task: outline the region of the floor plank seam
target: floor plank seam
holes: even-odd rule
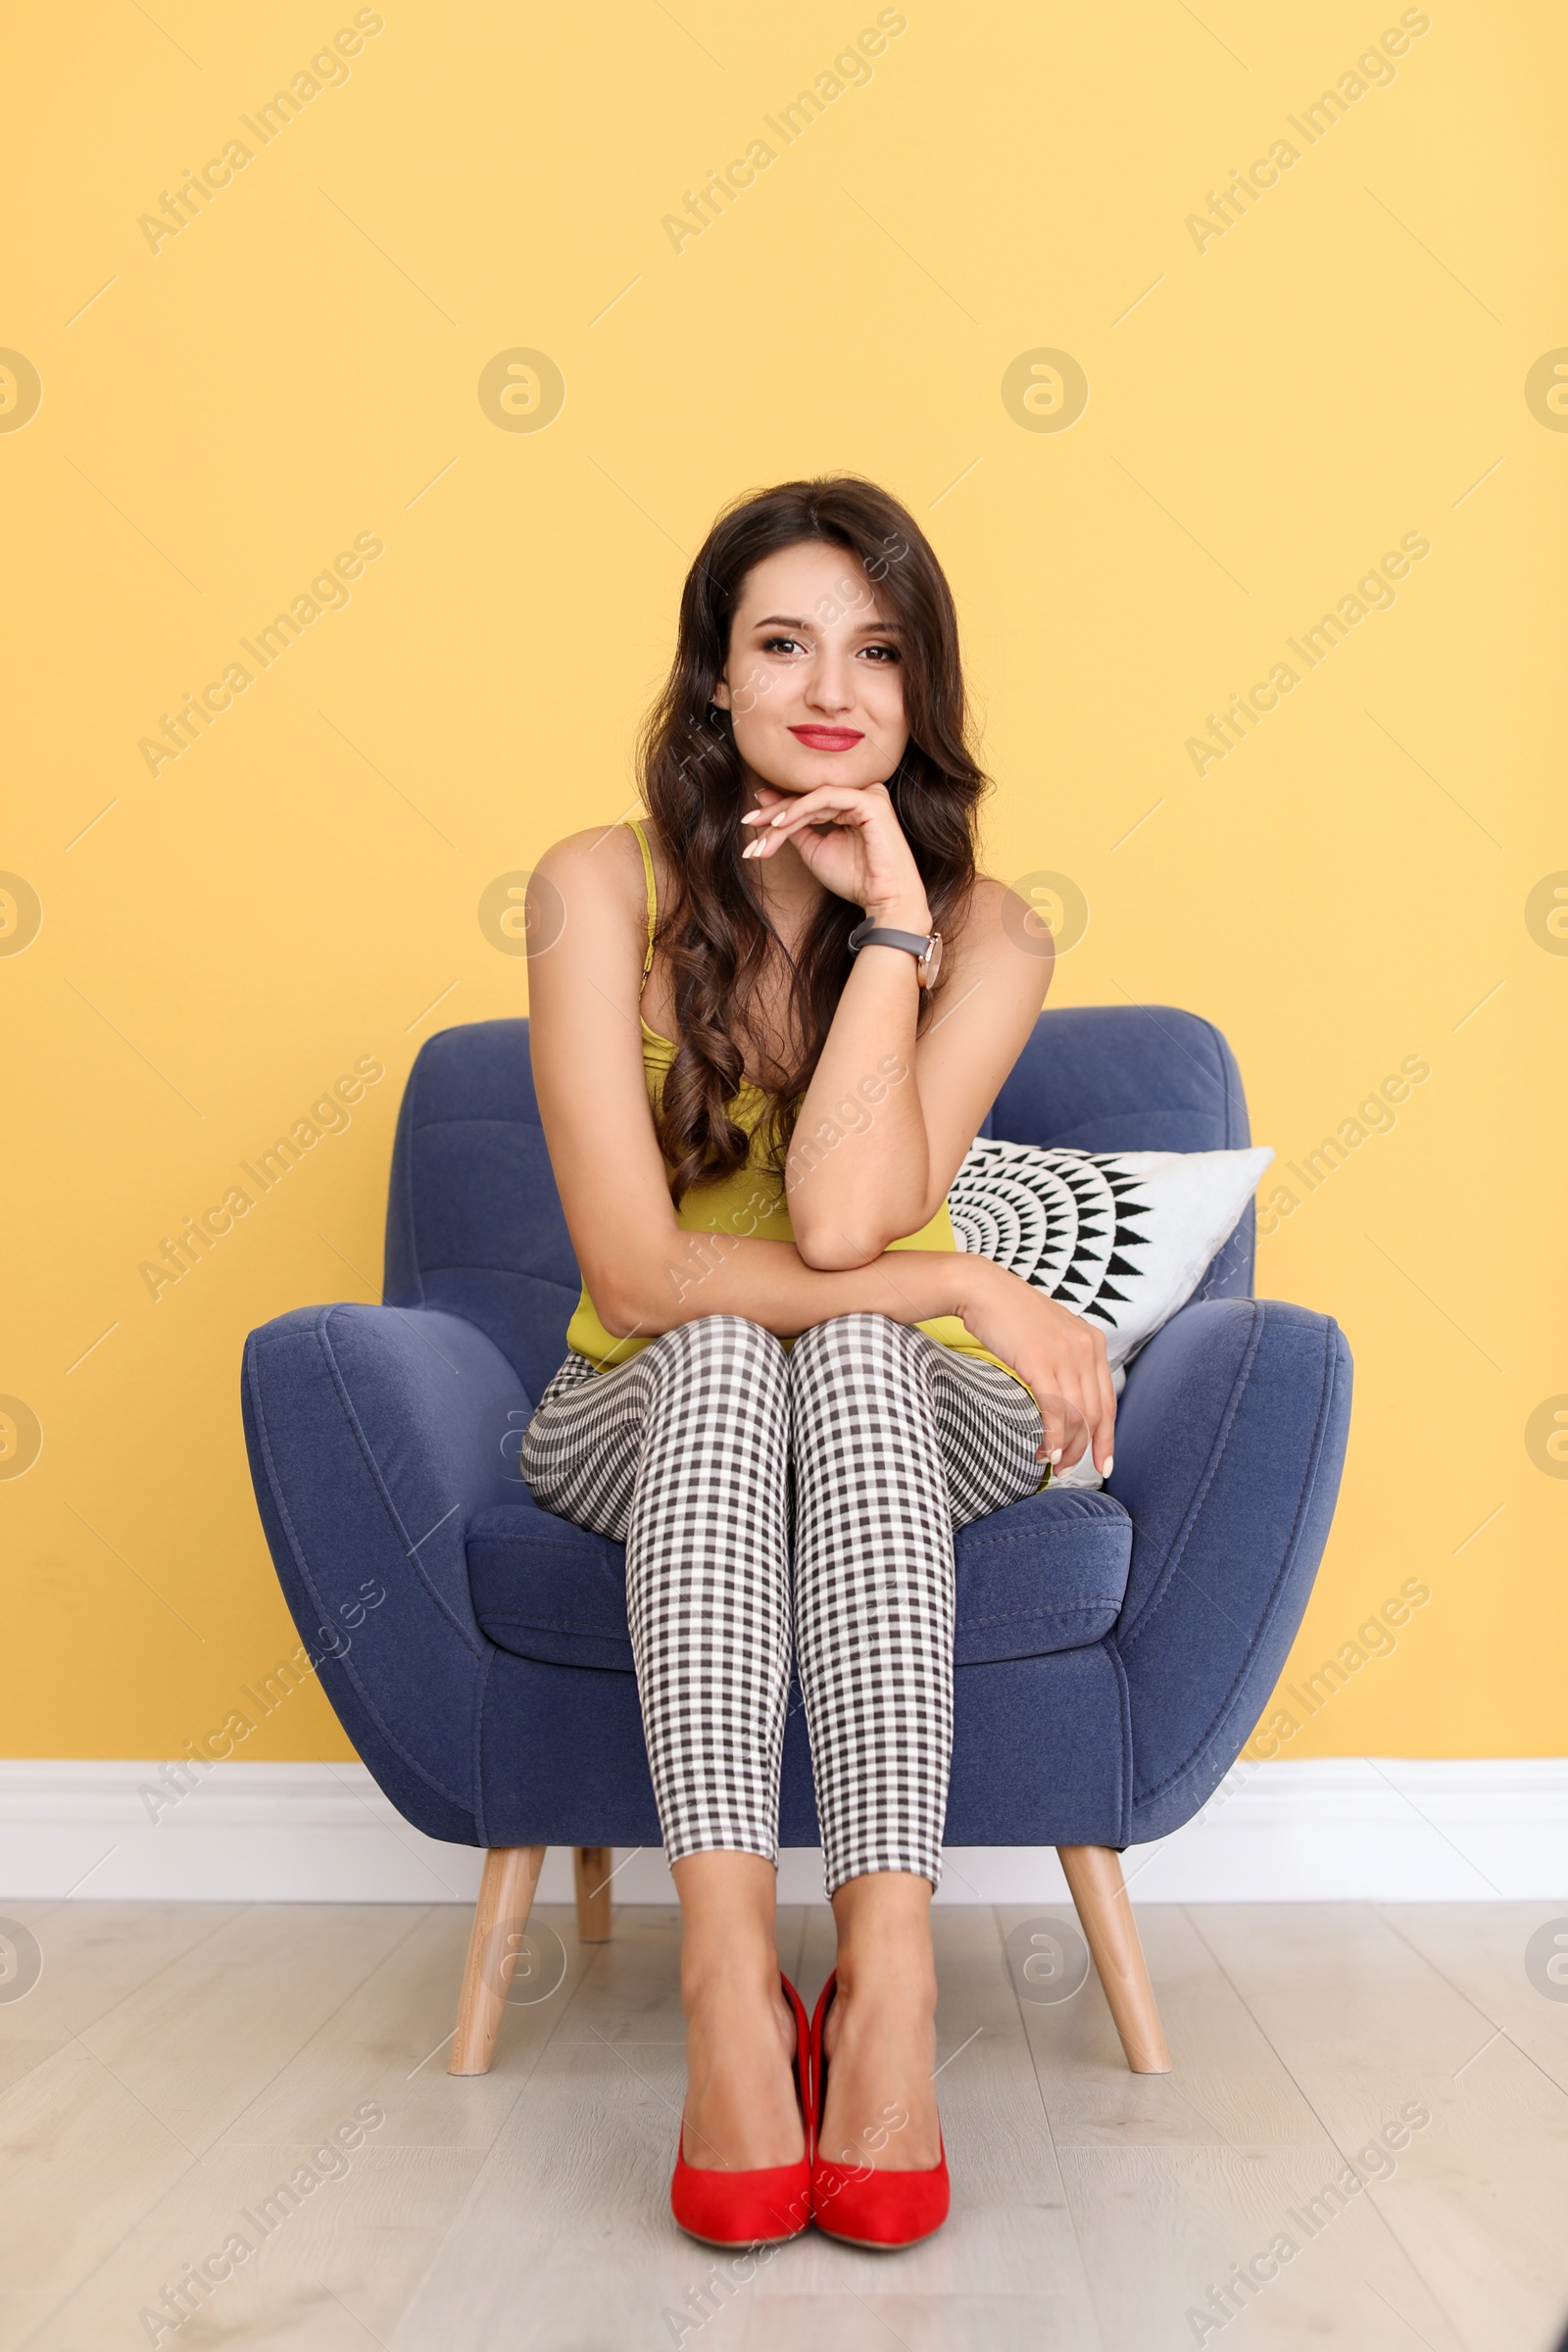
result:
[[[1561,2096],[1568,2098],[1568,2088],[1553,2076],[1502,2027],[1498,2025],[1464,1988],[1455,1983],[1431,1957],[1406,1937],[1396,1922],[1386,1918],[1382,1907],[1377,1907],[1380,1919],[1408,1950],[1425,1964],[1438,1979],[1493,2029],[1494,2038],[1501,2037],[1542,2076],[1543,2080]],[[1483,2053],[1478,2050],[1466,2064],[1472,2063]]]
[[[1093,2269],[1086,2252],[1071,2181],[1063,2165],[1048,2099],[1017,1984],[1008,1971],[1008,1979],[1024,2049],[1027,2054],[1054,2165],[1062,2184],[1065,2206],[1073,2235],[1085,2305],[1088,2309],[1100,2352],[1107,2352]],[[989,1914],[996,1932],[1000,1958],[1004,1958],[1006,1939],[998,1906],[989,1906]]]
[[[288,2068],[303,2058],[314,2042],[339,2019],[352,2001],[359,1997],[384,1965],[389,1963],[418,1930],[423,1920],[416,1920],[391,1947],[372,1963],[334,2008],[321,2019],[302,2042],[229,2121],[208,2145],[215,2148],[233,2132],[253,2106],[269,2092]]]
[[[64,2031],[79,2040],[79,2034],[103,2023],[126,2002],[145,1992],[168,1970],[182,1964],[233,1921],[225,1920],[217,1923],[191,1944],[163,1963],[123,1991],[107,2007],[85,2021],[79,2030],[62,2022]],[[59,2051],[45,2051],[41,2056],[9,2080],[0,2092],[0,2110],[11,2093]],[[247,1906],[233,1906],[231,1915],[238,1918]],[[69,1907],[63,1898],[53,1909],[60,1911]]]
[[[505,2131],[528,2091],[542,2057],[558,2036],[567,2015],[607,1945],[589,1946],[580,1975],[561,2014],[541,2040],[532,2062],[518,2081],[516,2096],[509,2102],[493,2132],[471,2181],[445,2228],[426,2264],[406,2296],[393,2324],[393,2334],[397,2332],[444,2254],[448,2239],[456,2233],[469,2207],[480,2192],[487,2173],[496,2161]]]
[[[1341,2163],[1349,2168],[1349,2161],[1327,2124],[1311,2094],[1274,2041],[1251,2005],[1195,1921],[1188,1921],[1225,1982],[1295,2086]],[[1409,2267],[1463,2352],[1470,2350],[1446,2302],[1435,2290],[1415,2257],[1390,2219],[1371,2197],[1368,2185],[1368,2202],[1392,2243]],[[1181,1907],[1190,1914],[1191,1906]]]

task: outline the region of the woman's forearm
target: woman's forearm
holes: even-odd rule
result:
[[[791,1224],[808,1266],[819,1269],[849,1269],[872,1261],[889,1241],[915,1231],[925,1222],[930,1176],[929,1144],[914,1059],[919,992],[912,957],[902,949],[866,948],[856,958],[793,1133],[787,1174]]]
[[[604,1326],[616,1337],[652,1337],[703,1316],[725,1313],[744,1316],[786,1340],[835,1316],[871,1310],[906,1324],[962,1312],[964,1298],[975,1278],[975,1261],[958,1252],[911,1250],[886,1251],[868,1263],[841,1271],[819,1271],[806,1264],[794,1245],[718,1233],[690,1232],[676,1229],[657,1255],[641,1253],[643,1269],[605,1285],[606,1297],[590,1279],[590,1291]]]

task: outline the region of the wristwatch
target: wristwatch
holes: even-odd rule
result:
[[[852,952],[858,952],[864,945],[887,946],[905,951],[915,956],[917,981],[920,987],[928,990],[934,986],[939,972],[942,953],[942,938],[939,932],[923,935],[893,928],[877,927],[868,920],[857,926],[850,935],[848,944]]]

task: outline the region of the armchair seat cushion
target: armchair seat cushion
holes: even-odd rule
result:
[[[1121,1610],[1131,1559],[1133,1526],[1124,1508],[1104,1492],[1061,1489],[1010,1505],[961,1530],[956,1539],[957,1592],[956,1657],[959,1666],[1024,1659],[1094,1644],[1111,1630]],[[473,1607],[483,1633],[500,1647],[536,1663],[634,1672],[626,1614],[623,1547],[524,1501],[479,1510],[467,1525],[466,1557]]]

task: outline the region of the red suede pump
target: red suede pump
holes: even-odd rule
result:
[[[781,1983],[796,2023],[795,2080],[806,2140],[805,2156],[794,2164],[747,2170],[689,2166],[683,2155],[683,2124],[670,2189],[671,2210],[678,2226],[692,2237],[722,2248],[780,2244],[804,2232],[810,2218],[810,2171],[813,2143],[809,2093],[810,2036],[804,2005],[793,1984],[781,1974]]]
[[[822,2046],[823,2028],[836,1993],[836,1971],[821,1990],[811,2025],[811,2208],[816,2227],[827,2235],[867,2250],[897,2251],[930,2237],[944,2224],[950,2209],[951,2187],[944,2143],[936,2166],[916,2171],[893,2171],[822,2160],[818,2152],[825,2106],[828,2069]]]

